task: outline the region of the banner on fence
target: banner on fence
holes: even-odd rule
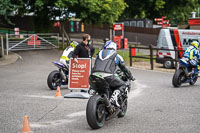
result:
[[[29,45],[41,45],[41,41],[37,39],[37,35],[35,34],[33,35],[32,35],[30,39],[27,43]]]

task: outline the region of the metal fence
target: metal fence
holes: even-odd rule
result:
[[[46,33],[42,34],[21,34],[17,35],[13,34],[6,34],[6,53],[8,56],[8,52],[11,51],[27,50],[40,49],[47,49],[58,48],[59,46],[59,34],[57,33]]]

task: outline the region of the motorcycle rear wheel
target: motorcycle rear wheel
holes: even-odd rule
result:
[[[105,107],[104,100],[101,96],[97,95],[95,95],[91,97],[90,98],[88,101],[86,111],[86,115],[87,121],[89,125],[92,129],[98,129],[102,127],[103,127],[105,121],[106,115],[105,111],[106,113]]]
[[[56,90],[58,86],[61,86],[61,81],[62,83],[61,79],[61,75],[59,71],[57,70],[53,70],[55,71],[52,71],[49,75],[47,79],[47,83],[48,87],[52,90]]]
[[[178,69],[175,73],[172,80],[172,83],[174,87],[180,87],[182,83],[182,79],[185,73],[184,72],[182,69]]]

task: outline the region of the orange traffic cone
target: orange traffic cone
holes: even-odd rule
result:
[[[56,97],[62,96],[61,95],[60,87],[58,85],[56,93]]]
[[[31,132],[30,125],[29,126],[28,116],[24,116],[24,120],[22,130],[23,133],[27,133]]]

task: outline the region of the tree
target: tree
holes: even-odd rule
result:
[[[0,0],[0,15],[4,16],[4,17],[6,21],[7,19],[8,23],[12,24],[10,20],[9,21],[8,16],[12,15],[16,15],[20,12],[18,11],[23,8],[23,4],[24,4],[22,0]]]
[[[59,0],[56,5],[57,5],[58,8],[63,8],[68,9],[68,11],[76,13],[76,17],[79,18],[81,18],[83,22],[90,23],[101,23],[99,24],[106,23],[110,24],[114,23],[114,21],[118,20],[118,18],[123,12],[127,5],[126,4],[124,1],[125,0],[74,0],[73,3],[66,3],[67,0]],[[71,5],[71,6],[68,5],[72,4]]]
[[[199,4],[198,5],[198,0],[175,0],[177,1],[166,0],[166,4],[167,3],[162,11],[160,11],[161,13],[161,15],[163,15],[167,16],[170,21],[170,23],[175,25],[182,24],[187,24],[188,22],[189,17],[190,19],[191,13],[191,12],[196,11],[197,11],[197,8]]]
[[[106,23],[111,24],[116,21],[126,7],[127,6],[124,0],[0,0],[0,15],[3,15],[8,21],[8,16],[12,13],[14,12],[13,16],[14,15],[18,15],[22,16],[26,13],[31,13],[34,15],[35,19],[36,30],[49,29],[49,28],[52,24],[52,20],[56,20],[54,19],[59,18],[62,20],[67,20],[70,13],[75,13],[78,18],[82,19],[83,22],[88,23],[100,23],[98,24]]]
[[[121,18],[146,18],[153,19],[157,17],[166,16],[170,21],[170,23],[175,25],[180,24],[187,24],[188,20],[188,19],[191,15],[192,10],[193,11],[197,11],[197,7],[199,6],[199,0],[156,0],[125,0],[129,7],[125,9],[124,13],[122,14]]]
[[[122,16],[122,18],[152,18],[158,14],[159,14],[159,11],[164,8],[165,2],[164,0],[126,0],[124,1],[128,4],[128,8],[126,8]]]

